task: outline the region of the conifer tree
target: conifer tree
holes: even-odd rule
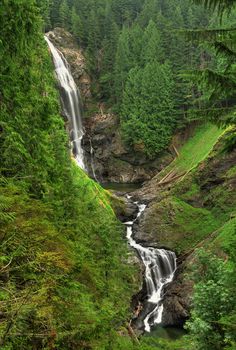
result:
[[[72,8],[71,17],[71,29],[72,33],[75,37],[78,42],[78,43],[82,45],[83,43],[84,34],[84,30],[82,22],[80,17],[77,13],[75,7]]]
[[[60,26],[61,24],[59,11],[61,3],[61,0],[52,0],[52,2],[50,12],[50,16],[52,28],[54,28]]]
[[[125,88],[122,106],[122,129],[124,137],[129,146],[133,147],[140,150],[145,153],[148,157],[152,158],[163,150],[167,146],[170,139],[175,122],[174,103],[173,92],[174,82],[170,66],[167,63],[162,65],[156,62],[149,63],[143,68],[135,68],[130,71]]]
[[[165,59],[164,51],[162,47],[161,36],[155,24],[151,19],[145,31],[143,36],[142,53],[142,57],[144,64],[150,63],[156,61],[163,63]]]
[[[60,24],[63,28],[68,29],[71,27],[70,24],[70,20],[71,18],[70,13],[70,9],[68,5],[67,0],[63,0],[60,6],[59,11]]]
[[[124,89],[127,76],[130,69],[132,68],[131,63],[129,59],[129,34],[128,29],[124,27],[119,37],[117,50],[115,62],[115,93],[117,102],[121,101]]]
[[[112,95],[114,91],[114,68],[115,58],[119,33],[119,29],[114,20],[109,16],[106,22],[106,26],[107,32],[102,44],[103,50],[103,54],[100,75],[100,81],[102,93],[103,96],[109,99]]]

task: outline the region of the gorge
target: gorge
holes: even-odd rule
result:
[[[0,14],[0,346],[2,350],[234,350],[236,346],[235,322],[236,308],[236,165],[235,34],[234,27],[236,13],[233,2],[176,0],[7,0],[1,2]]]
[[[143,329],[150,333],[151,327],[162,322],[163,308],[163,292],[165,286],[172,282],[176,269],[176,257],[174,253],[162,249],[146,248],[135,242],[133,235],[133,225],[140,217],[147,206],[136,202],[132,203],[138,207],[138,214],[134,221],[126,222],[127,230],[127,238],[130,246],[136,250],[145,268],[144,274],[145,288],[147,295],[144,297],[145,301],[142,305],[142,311],[135,322],[136,327]],[[82,110],[80,92],[71,74],[69,65],[62,53],[54,46],[47,36],[44,36],[52,55],[57,79],[59,84],[59,88],[63,111],[69,122],[69,135],[71,140],[73,156],[76,160],[78,165],[84,170],[86,170],[82,142],[84,134],[81,114]],[[90,166],[93,172],[94,179],[97,180],[93,164],[93,149],[91,140],[91,149],[90,153],[91,157],[91,162]],[[131,201],[131,196],[127,195],[127,199]]]
[[[170,244],[169,240],[159,244],[157,242],[163,235],[163,218],[166,214],[163,211],[163,217],[159,217],[159,210],[154,209],[156,200],[158,197],[158,202],[162,200],[163,195],[166,196],[165,191],[165,184],[159,188],[155,183],[163,181],[159,175],[158,182],[155,177],[142,188],[134,192],[135,202],[144,200],[149,204],[143,214],[143,206],[136,220],[127,226],[127,237],[131,246],[138,250],[138,255],[145,267],[144,276],[145,281],[141,298],[136,303],[136,307],[141,301],[142,309],[138,318],[132,321],[133,327],[139,329],[144,329],[148,332],[155,323],[161,323],[165,326],[178,327],[182,327],[189,315],[192,291],[192,282],[185,279],[185,272],[188,268],[185,262],[187,258],[181,259],[185,252],[179,251],[178,256],[180,264],[176,277],[176,281],[172,282],[176,268],[176,257],[168,248],[175,250],[175,246]],[[94,142],[93,135],[86,129],[84,137],[89,139],[89,148],[85,149],[85,156],[87,160],[87,166],[91,169],[90,174],[96,180],[96,168],[94,165],[94,152],[93,144]],[[55,42],[61,42],[63,37],[63,31],[58,28],[52,36]],[[174,219],[175,211],[171,206],[168,208],[163,200],[164,211]],[[186,146],[197,131],[198,128],[193,129],[185,138]],[[210,152],[216,141],[219,133],[215,133],[216,138],[205,152]],[[160,221],[151,222],[156,212]],[[140,227],[136,227],[134,235],[132,236],[133,231],[132,226],[137,224],[138,221]],[[172,230],[172,225],[168,220],[164,225]],[[211,128],[206,127],[206,136],[202,135],[201,137],[206,137]],[[72,71],[77,71],[76,65],[72,60],[73,67]],[[97,153],[103,145],[96,144]],[[109,123],[107,127],[105,116],[104,127],[109,129]],[[96,117],[99,124],[103,118]],[[69,58],[72,55],[64,48]],[[155,261],[158,261],[159,269],[155,266]],[[149,237],[150,226],[153,234]],[[167,250],[159,249],[160,246],[167,248]],[[164,168],[162,178],[166,177]],[[166,298],[162,301],[163,292]],[[153,282],[156,278],[160,283]],[[181,150],[181,143],[177,148]],[[147,248],[152,245],[155,248]],[[164,236],[170,235],[165,232]],[[192,261],[188,262],[191,267]],[[58,38],[56,33],[60,33]],[[111,147],[108,142],[107,147]],[[85,141],[84,146],[87,147]],[[83,124],[79,123],[80,127]],[[176,176],[175,172],[172,173]]]

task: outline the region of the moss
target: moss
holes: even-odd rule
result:
[[[180,198],[188,202],[191,201],[189,202],[196,200],[196,198],[198,198],[200,192],[200,188],[198,184],[196,182],[192,181],[190,181],[189,186],[186,188],[185,186],[186,191],[187,192],[183,191],[183,186],[182,188],[182,192],[183,192]],[[186,187],[186,184],[185,185]],[[180,188],[179,189],[180,191]]]
[[[158,178],[164,178],[164,176],[171,172],[176,173],[176,175],[181,174],[189,173],[198,167],[198,165],[206,159],[212,151],[219,138],[223,136],[226,130],[221,129],[214,125],[209,123],[206,123],[196,127],[195,131],[192,137],[180,148],[178,157],[158,175]]]
[[[194,135],[180,150],[180,155],[173,164],[180,171],[188,171],[194,168],[207,157],[212,150],[214,146],[219,138],[224,132],[222,129],[217,128],[217,126],[207,123],[209,124],[204,124],[198,127]]]
[[[228,170],[225,176],[228,178],[232,178],[236,176],[236,165],[234,166]]]
[[[193,248],[198,244],[211,233],[219,227],[220,223],[218,218],[214,217],[210,211],[206,209],[202,208],[198,208],[194,207],[179,199],[175,199],[175,209],[176,215],[175,222],[176,226],[182,230],[183,234],[183,240],[179,241],[177,245],[177,251],[185,251]]]
[[[107,195],[109,199],[113,209],[116,214],[117,217],[123,216],[126,211],[126,204],[124,198],[120,197],[118,197],[113,193],[109,191],[106,191]]]
[[[169,197],[154,206],[153,216],[149,217],[149,227],[157,227],[156,232],[159,246],[168,247],[174,250],[179,254],[181,254],[193,248],[198,244],[206,237],[220,226],[220,222],[213,216],[211,212],[206,209],[200,208],[196,208],[176,197]]]
[[[228,221],[218,230],[217,235],[214,239],[210,245],[211,250],[222,250],[233,258],[235,259],[236,255],[236,217],[235,217],[234,217]],[[235,211],[235,215],[236,216],[236,212]]]
[[[174,187],[170,188],[169,193],[162,191],[160,197],[165,199],[155,205],[153,208],[152,218],[156,215],[156,220],[151,219],[150,226],[157,225],[156,233],[160,245],[168,247],[180,253],[193,249],[210,235],[227,222],[235,211],[236,203],[235,178],[236,178],[235,161],[236,152],[223,152],[225,140],[227,137],[227,131],[222,138],[218,138],[222,131],[208,125],[204,127],[200,127],[192,140],[187,141],[180,152],[180,158],[173,163],[180,162],[181,159],[185,159],[186,168],[191,165],[189,161],[191,157],[199,161],[202,157],[203,153],[208,149],[208,157],[183,178],[182,181],[177,182]],[[207,146],[203,144],[206,141],[200,139],[205,135],[211,135],[210,141]],[[213,149],[209,148],[213,146],[213,140],[218,141]],[[190,155],[185,157],[187,150],[191,150]],[[199,148],[202,144],[204,151]]]

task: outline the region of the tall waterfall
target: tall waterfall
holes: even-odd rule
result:
[[[145,267],[145,278],[147,294],[147,300],[142,311],[142,315],[145,331],[150,332],[152,326],[156,324],[160,324],[162,321],[163,309],[163,305],[162,301],[163,297],[164,286],[172,281],[177,267],[175,253],[163,249],[147,248],[140,245],[132,238],[133,232],[133,226],[135,222],[145,210],[146,206],[135,202],[139,208],[138,214],[135,220],[126,223],[127,229],[127,238],[130,246],[137,250]]]
[[[81,111],[81,100],[80,96],[79,91],[73,78],[68,64],[65,58],[62,53],[58,50],[54,46],[47,36],[44,37],[49,47],[52,54],[55,67],[56,74],[59,84],[61,96],[62,105],[69,122],[70,136],[74,156],[77,161],[78,165],[83,169],[85,169],[84,156],[82,146],[81,144],[84,133],[82,124]]]

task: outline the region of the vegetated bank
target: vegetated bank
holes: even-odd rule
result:
[[[0,68],[1,85],[0,140],[1,155],[0,218],[0,236],[1,252],[0,257],[1,317],[0,338],[1,349],[95,349],[116,348],[120,338],[118,332],[126,333],[125,322],[130,313],[129,306],[130,298],[137,285],[138,277],[133,267],[127,264],[127,253],[126,243],[123,238],[123,227],[116,218],[106,191],[92,181],[74,164],[63,119],[60,113],[59,97],[53,72],[53,64],[41,31],[41,22],[35,2],[26,0],[19,3],[5,1],[0,10],[1,45]]]
[[[152,245],[176,251],[178,255],[178,268],[175,281],[166,290],[164,304],[164,311],[163,324],[167,326],[181,325],[192,316],[187,324],[190,331],[190,339],[200,346],[209,346],[209,349],[217,348],[217,338],[221,345],[225,343],[234,344],[233,319],[235,311],[235,303],[231,301],[235,290],[235,282],[233,275],[235,268],[235,238],[236,178],[235,167],[236,155],[235,148],[227,148],[227,141],[235,134],[235,129],[220,130],[209,124],[198,127],[195,134],[179,151],[179,155],[174,162],[136,193],[137,197],[142,196],[149,204],[134,237],[143,244],[148,246]],[[228,298],[226,302],[224,295]],[[207,343],[212,343],[212,347]]]

